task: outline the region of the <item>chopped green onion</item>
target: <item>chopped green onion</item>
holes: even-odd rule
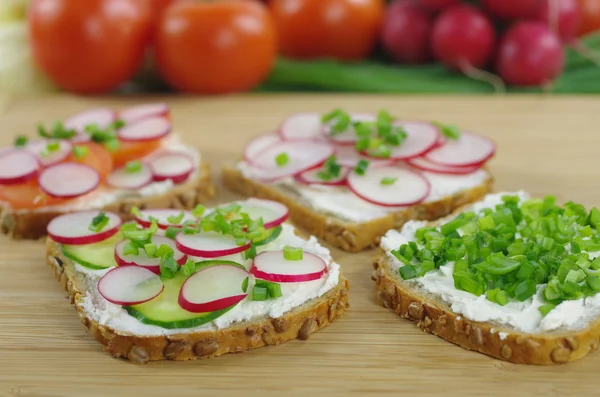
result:
[[[485,260],[485,262],[482,262],[476,265],[477,269],[485,273],[488,273],[494,275],[505,275],[517,269],[521,266],[522,261],[520,261],[505,257],[501,252],[490,254]]]
[[[174,240],[179,232],[181,232],[181,229],[177,227],[168,227],[165,232],[165,237]]]
[[[73,146],[72,152],[76,159],[80,160],[86,157],[89,153],[89,147],[85,146]]]
[[[275,158],[276,165],[279,167],[282,167],[288,164],[290,160],[289,155],[286,153],[279,153]]]
[[[21,136],[23,135],[19,136],[15,139],[14,144],[15,147],[22,147],[26,146],[28,142],[28,137],[26,136]]]
[[[40,136],[44,138],[53,139],[71,139],[77,134],[76,130],[72,129],[69,130],[65,128],[63,122],[55,122],[50,130],[48,130],[42,125],[38,125],[37,129]]]
[[[303,251],[302,249],[297,247],[285,246],[283,249],[283,255],[285,260],[291,261],[295,261],[302,260],[303,258]]]
[[[174,255],[174,251],[170,246],[165,244],[161,244],[156,253],[157,257],[164,258]]]
[[[268,290],[266,287],[256,286],[256,284],[253,288],[252,293],[252,300],[255,301],[263,301],[268,299]]]
[[[139,253],[139,247],[133,243],[131,242],[129,242],[125,244],[123,248],[123,252],[125,256],[132,255],[138,255]]]
[[[185,213],[186,212],[182,211],[177,215],[170,215],[167,219],[167,221],[171,224],[179,224],[182,220],[185,215]]]
[[[249,259],[254,259],[257,254],[256,250],[256,246],[253,244],[251,244],[249,248],[245,251],[244,252],[244,259],[251,260]]]
[[[369,161],[364,159],[360,159],[357,163],[354,169],[354,172],[359,175],[365,175],[367,169],[369,165]]]
[[[597,229],[600,224],[600,210],[599,210],[595,207],[593,207],[590,212],[589,218],[589,222],[592,227],[596,229]]]
[[[173,253],[169,255],[161,256],[160,268],[160,272],[161,276],[170,279],[174,278],[177,273],[179,269],[179,265],[175,259],[174,260]],[[166,245],[162,245],[161,248],[165,246]]]
[[[551,303],[547,303],[539,307],[538,309],[542,315],[543,316],[545,316],[552,310],[556,307],[556,305]]]
[[[323,165],[323,170],[317,173],[317,177],[322,180],[327,181],[331,180],[339,176],[342,169],[341,165],[337,163],[336,158],[333,154],[327,159]]]
[[[91,223],[88,227],[89,230],[93,232],[98,233],[102,231],[102,229],[108,225],[110,218],[106,216],[105,212],[102,211],[92,219]]]
[[[205,211],[205,207],[203,205],[199,204],[192,210],[192,215],[197,218],[201,218],[203,215]]]
[[[118,139],[111,139],[103,142],[104,146],[109,152],[115,152],[119,149],[120,145],[120,143]]]
[[[269,282],[266,286],[267,288],[269,297],[273,298],[277,298],[282,296],[281,285],[277,283]]]
[[[437,126],[442,134],[447,138],[454,140],[456,140],[460,138],[460,131],[456,126],[452,125],[447,125],[437,122],[432,123]]]
[[[141,161],[137,160],[135,161],[131,161],[127,163],[126,162],[125,169],[126,173],[138,173],[143,170],[143,165]]]
[[[247,277],[243,280],[242,285],[242,290],[245,294],[247,292],[249,285],[249,277]]]
[[[158,248],[156,244],[152,243],[149,243],[144,245],[144,249],[146,253],[147,256],[152,258],[153,257],[157,257],[157,252]]]
[[[188,259],[185,264],[180,267],[180,270],[185,277],[189,276],[195,273],[196,269],[196,265],[194,261],[190,259]]]
[[[381,179],[381,184],[384,185],[390,185],[394,184],[397,180],[399,178],[389,177],[385,177]]]
[[[399,273],[401,277],[405,280],[416,278],[418,274],[416,267],[412,265],[406,265],[399,268]]]

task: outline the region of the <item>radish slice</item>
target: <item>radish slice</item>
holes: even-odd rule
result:
[[[112,109],[106,108],[98,108],[96,109],[92,109],[78,113],[68,118],[64,122],[64,127],[67,129],[73,129],[81,133],[85,132],[85,127],[89,125],[95,125],[102,129],[107,127],[116,121],[116,113]]]
[[[398,166],[384,166],[382,167],[369,167],[364,175],[359,175],[353,172],[348,176],[348,186],[356,195],[365,200],[378,205],[394,207],[397,206],[407,206],[416,204],[424,200],[430,192],[430,184],[427,179],[418,173]],[[393,180],[393,183],[385,184],[382,182],[387,179]]]
[[[307,141],[284,141],[269,147],[260,153],[260,155],[253,159],[253,164],[257,167],[271,170],[275,170],[282,175],[295,175],[301,172],[319,165],[323,163],[326,159],[334,153],[333,148],[325,142]],[[285,165],[279,166],[277,164],[276,158],[283,154],[287,155],[288,161]]]
[[[284,259],[283,251],[263,251],[254,258],[253,265],[250,271],[256,278],[274,282],[284,283],[303,282],[320,279],[323,275],[327,273],[327,267],[325,261],[320,257],[308,252],[303,252],[303,259],[293,261]]]
[[[343,166],[348,167],[354,168],[361,159],[367,160],[370,166],[377,166],[388,165],[392,164],[395,160],[387,159],[373,159],[363,155],[356,151],[355,146],[351,145],[338,145],[335,147],[336,155],[336,159],[339,164]]]
[[[124,255],[124,246],[129,243],[127,239],[118,243],[115,247],[115,251],[114,255],[116,261],[119,266],[123,266],[134,265],[146,268],[156,274],[160,274],[160,264],[161,258],[152,258],[147,256],[146,252],[141,248],[138,255]],[[178,250],[176,247],[175,241],[166,237],[156,235],[152,237],[152,243],[156,244],[159,247],[164,244],[170,247],[174,250],[174,258],[180,266],[187,262],[187,256]]]
[[[159,228],[164,229],[171,227],[182,227],[183,223],[187,221],[197,221],[198,219],[192,215],[192,213],[188,211],[184,211],[173,209],[151,209],[139,211],[141,213],[135,217],[138,224],[146,228],[151,226],[151,218],[156,219]],[[183,213],[183,217],[179,223],[177,224],[169,222],[169,217],[178,217]]]
[[[25,149],[32,154],[36,156],[41,165],[45,167],[65,160],[71,153],[72,149],[72,145],[69,141],[63,140],[36,140],[28,143]],[[55,144],[59,144],[57,150],[49,151],[48,148],[48,144]]]
[[[39,168],[39,163],[35,156],[28,152],[23,150],[18,150],[16,149],[5,152],[0,155],[0,184],[15,184],[25,182],[33,178],[36,174]]]
[[[146,118],[125,126],[118,131],[118,138],[124,141],[150,141],[159,139],[170,133],[171,129],[171,123],[166,117],[149,117],[151,118]]]
[[[345,185],[347,177],[351,169],[347,167],[341,169],[339,175],[332,179],[328,180],[324,180],[319,177],[319,173],[323,171],[323,168],[318,168],[307,170],[300,174],[295,177],[298,182],[306,184],[316,184],[334,186],[340,186]]]
[[[169,114],[169,106],[165,103],[156,103],[154,104],[144,104],[131,107],[119,112],[119,119],[125,122],[126,125],[140,120],[152,117],[167,117]]]
[[[153,173],[147,165],[142,164],[142,168],[134,172],[128,172],[125,166],[111,172],[106,181],[109,186],[119,189],[135,190],[139,189],[151,183],[154,177]]]
[[[460,175],[473,173],[481,168],[478,166],[461,167],[451,166],[445,166],[434,163],[425,158],[419,157],[407,161],[408,164],[420,170],[430,172],[442,174]]]
[[[98,172],[89,166],[83,164],[71,162],[57,164],[44,169],[40,174],[38,178],[38,182],[43,191],[49,195],[54,197],[65,198],[71,198],[80,196],[93,190],[100,184],[100,176]]]
[[[245,164],[245,170],[251,177],[253,179],[263,183],[274,183],[279,181],[282,179],[289,177],[289,171],[286,169],[267,169],[255,167],[250,164]]]
[[[250,247],[250,241],[240,246],[237,245],[233,236],[220,234],[215,232],[203,232],[196,234],[189,234],[179,233],[175,239],[177,249],[188,255],[206,258],[214,258],[222,256],[229,255],[245,251]]]
[[[457,140],[448,139],[443,145],[427,153],[424,157],[428,160],[435,163],[446,166],[460,167],[473,166],[479,166],[493,156],[495,152],[495,145],[493,141],[485,137],[476,134],[465,132],[461,132],[460,138]]]
[[[149,165],[154,175],[154,180],[157,181],[172,180],[174,184],[179,184],[185,182],[193,171],[194,169],[194,161],[189,155],[182,153],[172,152],[168,152],[156,156],[149,161]]]
[[[237,304],[247,296],[248,292],[243,290],[244,281],[249,278],[249,273],[239,267],[230,265],[216,265],[202,269],[195,273],[186,280],[181,288],[178,299],[179,305],[185,310],[195,313],[200,313],[211,312],[225,309]]]
[[[308,140],[320,137],[323,127],[321,120],[321,116],[317,113],[301,113],[290,117],[283,122],[279,129],[279,134],[283,140]]]
[[[245,146],[243,151],[244,159],[247,163],[252,163],[254,159],[258,157],[260,153],[269,147],[273,145],[281,142],[280,136],[274,133],[270,133],[257,136],[248,142]]]
[[[140,304],[148,301],[159,295],[164,290],[164,285],[158,275],[147,269],[139,266],[121,266],[110,270],[98,281],[98,292],[108,301],[114,304],[126,306],[130,306]]]
[[[262,218],[264,227],[265,229],[269,229],[278,226],[287,220],[289,213],[287,206],[275,201],[263,199],[250,198],[245,201],[238,202],[241,206],[240,212],[248,214],[251,219],[255,219]]]
[[[121,225],[121,219],[117,214],[109,212],[104,213],[109,219],[108,223],[98,232],[88,230],[94,218],[99,215],[99,211],[86,211],[66,214],[55,218],[48,224],[47,229],[48,234],[51,239],[60,244],[77,245],[82,245],[95,243],[103,241],[111,237],[117,233]]]
[[[421,156],[434,148],[436,145],[440,136],[439,129],[432,124],[423,122],[402,122],[394,124],[403,127],[407,135],[406,139],[398,146],[391,146],[391,154],[389,159],[394,160],[404,160]],[[369,156],[368,150],[365,154]]]
[[[322,130],[326,137],[330,140],[338,144],[345,145],[350,145],[355,143],[359,139],[352,125],[345,131],[331,136],[331,131],[330,126],[326,125]],[[353,122],[361,121],[362,122],[374,122],[378,119],[375,115],[371,114],[352,114],[351,118]]]

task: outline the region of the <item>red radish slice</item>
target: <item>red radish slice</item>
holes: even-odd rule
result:
[[[66,129],[73,129],[81,133],[85,132],[85,127],[89,125],[95,125],[102,129],[106,128],[111,124],[116,121],[116,114],[114,110],[107,108],[98,108],[96,109],[92,109],[75,114],[65,120],[64,125]]]
[[[347,176],[351,170],[350,168],[342,168],[338,176],[332,179],[328,180],[324,180],[319,177],[319,173],[323,171],[323,168],[315,168],[303,172],[295,177],[298,182],[306,184],[316,184],[334,186],[340,186],[345,185]]]
[[[442,174],[460,175],[473,173],[481,168],[478,166],[461,167],[449,166],[445,166],[434,163],[425,158],[419,157],[407,161],[408,164],[420,170],[430,172]]]
[[[308,141],[285,141],[269,147],[260,153],[260,155],[253,159],[253,165],[257,167],[272,170],[276,170],[284,175],[295,175],[301,172],[319,165],[323,163],[326,159],[334,153],[334,149],[328,144],[324,142]],[[283,154],[287,155],[288,161],[285,165],[279,166],[277,164],[276,158]]]
[[[179,184],[185,182],[193,171],[194,169],[194,161],[190,156],[184,153],[171,152],[167,152],[154,157],[149,161],[149,165],[154,175],[154,180],[157,181],[172,180],[174,184]]]
[[[152,104],[144,104],[131,107],[119,112],[119,119],[125,122],[126,125],[147,118],[159,116],[163,117],[167,117],[169,114],[169,106],[165,103],[156,103]]]
[[[434,148],[438,142],[440,134],[439,129],[432,124],[424,122],[402,122],[394,124],[403,127],[407,135],[406,139],[398,146],[391,146],[391,155],[388,159],[395,160],[404,160],[421,156]],[[368,152],[364,153],[369,156]]]
[[[248,272],[236,266],[228,265],[216,265],[202,269],[195,273],[186,280],[181,288],[178,299],[179,305],[185,310],[195,313],[202,313],[222,310],[237,304],[247,296],[248,292],[243,290],[244,281],[250,276]]]
[[[34,178],[39,168],[39,163],[35,156],[28,152],[23,150],[14,149],[3,153],[0,156],[0,184],[15,184],[27,181]]]
[[[395,161],[388,159],[372,159],[366,156],[362,155],[356,151],[355,146],[351,145],[339,145],[335,147],[336,153],[336,159],[339,164],[343,166],[348,167],[354,168],[361,159],[364,159],[368,161],[370,166],[390,165]]]
[[[115,247],[115,251],[114,255],[116,261],[119,266],[123,266],[134,265],[146,268],[156,274],[160,274],[160,264],[161,258],[152,258],[147,256],[146,252],[141,248],[138,255],[124,255],[124,246],[129,243],[127,239],[118,243]],[[164,244],[170,247],[174,250],[174,258],[180,266],[185,264],[188,256],[177,250],[175,241],[166,237],[156,235],[152,237],[152,242],[158,247]]]
[[[465,132],[461,132],[459,140],[446,139],[445,144],[428,152],[424,157],[428,160],[435,163],[446,166],[462,167],[471,166],[479,166],[493,156],[495,152],[495,146],[494,142],[487,138],[476,134]]]
[[[351,126],[344,132],[333,135],[331,135],[330,127],[326,125],[323,129],[325,136],[330,140],[338,144],[344,145],[348,145],[353,144],[357,141],[357,136],[355,131],[353,127]],[[378,119],[375,115],[371,114],[352,114],[351,117],[353,122],[361,121],[362,122],[374,122]]]
[[[143,119],[133,123],[125,125],[123,128],[119,129],[118,134],[119,139],[126,141],[150,141],[159,139],[165,136],[171,132],[171,123],[167,118],[158,116]]]
[[[289,171],[286,169],[266,169],[253,166],[250,164],[245,164],[245,172],[253,179],[263,183],[273,183],[285,178],[289,177]]]
[[[95,189],[100,184],[100,175],[96,170],[89,166],[83,164],[72,162],[58,163],[43,170],[38,177],[38,183],[44,192],[54,197],[67,198],[77,197],[87,193]]]
[[[252,163],[254,159],[258,157],[260,153],[269,147],[273,145],[281,142],[281,138],[278,134],[272,133],[260,135],[250,140],[245,146],[243,151],[244,159],[247,163]]]
[[[353,172],[348,176],[348,186],[356,195],[365,200],[378,205],[393,207],[414,205],[424,200],[430,192],[430,184],[427,179],[418,173],[398,166],[384,166],[382,167],[369,167],[364,175],[359,175]],[[381,183],[385,179],[394,180],[393,183],[387,184]]]
[[[245,251],[250,247],[250,241],[245,244],[238,246],[233,236],[220,234],[215,232],[203,232],[196,234],[189,234],[179,233],[175,239],[177,249],[188,255],[206,258],[214,258],[222,256],[229,255]]]
[[[125,166],[111,172],[108,176],[106,181],[109,186],[119,189],[135,190],[143,187],[149,184],[153,181],[154,175],[148,166],[142,163],[142,168],[134,172],[128,172]]]
[[[159,228],[166,229],[169,227],[182,227],[183,223],[187,221],[197,221],[198,219],[193,216],[191,212],[174,209],[149,209],[140,211],[140,214],[136,218],[137,223],[143,227],[149,227],[151,224],[151,218],[156,219]],[[179,217],[183,211],[183,219],[177,224],[169,222],[168,217]]]
[[[240,212],[248,214],[251,219],[255,219],[262,218],[264,227],[265,229],[269,229],[278,226],[287,220],[289,213],[288,207],[276,201],[254,198],[250,198],[245,201],[238,202],[241,206]]]
[[[28,143],[25,148],[27,151],[36,156],[41,165],[45,167],[65,160],[72,152],[72,145],[69,141],[63,140],[35,140]],[[49,145],[58,144],[58,148],[52,151],[48,150],[48,144]]]
[[[283,122],[279,129],[279,134],[283,140],[308,140],[320,137],[322,132],[323,126],[321,120],[321,115],[317,113],[300,113],[290,117]]]
[[[98,282],[98,292],[108,301],[117,305],[130,306],[140,304],[148,301],[159,295],[164,290],[164,285],[161,280],[160,276],[143,267],[137,266],[119,266],[108,271]]]
[[[47,231],[50,238],[59,244],[78,245],[82,245],[95,243],[103,241],[113,236],[118,232],[122,222],[120,217],[116,214],[109,212],[104,213],[109,219],[108,223],[98,232],[88,230],[94,218],[99,215],[99,211],[85,211],[66,214],[55,218],[48,224]]]
[[[274,282],[284,283],[303,282],[320,279],[323,275],[327,273],[327,265],[323,259],[311,253],[303,252],[303,259],[294,261],[286,260],[282,251],[263,251],[254,258],[253,265],[250,271],[256,278]]]

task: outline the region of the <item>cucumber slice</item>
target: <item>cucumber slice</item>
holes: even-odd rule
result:
[[[214,260],[207,260],[199,262],[196,263],[196,271],[197,271],[204,268],[216,265],[230,265],[238,267],[244,270],[247,270],[246,267],[239,263],[234,261],[226,260],[222,260],[216,259]]]
[[[94,270],[100,270],[117,266],[114,256],[115,245],[123,239],[119,232],[116,235],[106,240],[97,243],[82,245],[62,245],[62,251],[63,255],[84,267]]]
[[[143,323],[157,326],[168,329],[191,328],[199,326],[214,320],[233,308],[235,305],[219,311],[204,313],[192,313],[185,310],[178,305],[178,297],[183,284],[187,277],[179,273],[172,279],[161,278],[164,284],[164,290],[159,296],[147,302],[137,305],[123,307],[130,315]]]
[[[265,230],[264,234],[254,241],[254,245],[256,246],[260,246],[265,245],[273,241],[278,238],[282,231],[282,226],[280,225],[274,228]]]

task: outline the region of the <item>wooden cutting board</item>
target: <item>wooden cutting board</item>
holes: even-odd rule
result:
[[[512,395],[535,396],[598,395],[597,386],[600,352],[569,365],[542,367],[512,365],[463,349],[421,331],[375,303],[370,261],[373,253],[349,254],[334,250],[333,255],[351,282],[351,307],[345,317],[305,341],[295,341],[276,347],[263,348],[251,352],[192,362],[160,362],[141,367],[109,357],[85,331],[44,261],[44,248],[41,242],[15,242],[0,237],[0,396],[148,396],[299,396],[442,395],[479,396]],[[142,100],[166,100],[172,107],[176,129],[192,145],[199,147],[213,167],[214,175],[218,180],[220,162],[237,159],[245,141],[253,135],[273,130],[285,115],[301,111],[325,111],[339,107],[352,111],[376,111],[384,107],[399,117],[446,121],[492,137],[500,145],[497,155],[490,165],[497,179],[497,191],[525,189],[535,195],[554,194],[562,200],[573,200],[588,205],[600,205],[600,186],[598,160],[600,144],[600,97],[427,97],[290,95],[286,96],[236,96],[213,99],[194,99],[182,97],[156,98]],[[92,106],[124,106],[138,102],[140,98],[118,99],[87,99],[65,96],[51,96],[41,98],[17,100],[0,100],[0,144],[10,144],[16,134],[33,134],[37,122],[48,123]],[[216,202],[234,199],[234,195],[220,189]]]

